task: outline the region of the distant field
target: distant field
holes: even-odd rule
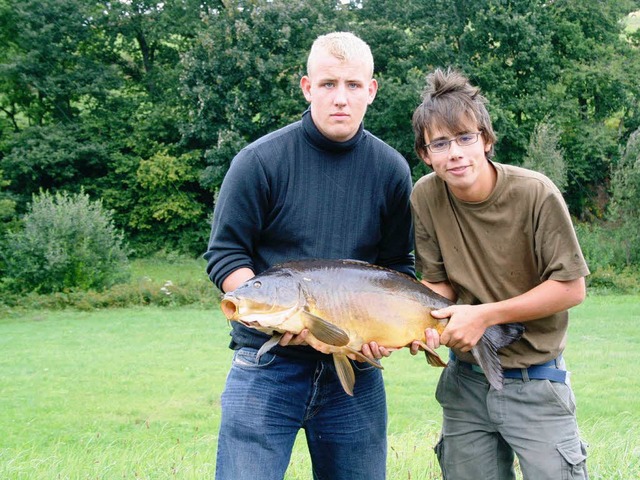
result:
[[[0,321],[0,479],[200,479],[213,478],[220,397],[230,359],[226,321],[218,312],[191,308],[172,309],[142,308],[89,312],[60,312],[38,311],[15,314]],[[578,401],[578,413],[583,437],[590,445],[589,469],[592,479],[623,480],[640,479],[640,389],[635,368],[640,364],[640,297],[624,296],[592,297],[573,311],[567,358]],[[406,351],[397,352],[384,361],[389,405],[389,480],[440,479],[432,448],[439,432],[440,412],[433,396],[439,370],[428,366],[422,356],[413,357]],[[308,456],[303,442],[297,442],[286,479],[310,479]]]

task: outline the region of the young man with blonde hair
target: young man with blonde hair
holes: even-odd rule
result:
[[[358,259],[414,275],[413,236],[409,198],[412,186],[408,164],[399,153],[364,129],[362,122],[367,109],[376,96],[378,85],[373,76],[373,59],[367,44],[351,33],[337,32],[317,38],[310,52],[306,75],[301,78],[301,89],[310,106],[300,120],[257,140],[236,155],[224,180],[215,209],[208,251],[205,255],[209,277],[224,293],[232,290],[273,265],[290,260],[315,258],[334,259]],[[369,364],[354,362],[356,377],[354,396],[347,395],[340,384],[331,357],[305,344],[306,331],[296,336],[287,333],[276,347],[256,359],[256,353],[269,337],[233,321],[231,348],[236,350],[222,397],[222,414],[218,446],[216,478],[220,480],[283,479],[297,433],[304,428],[312,462],[314,480],[373,480],[385,478],[386,452],[386,408],[385,393],[381,372]],[[362,352],[374,359],[389,354],[385,349],[373,344],[364,346]]]

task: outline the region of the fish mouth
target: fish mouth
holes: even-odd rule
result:
[[[236,299],[230,298],[223,298],[220,304],[221,310],[228,320],[230,320],[234,318],[238,312],[238,304]]]
[[[240,301],[234,297],[224,297],[221,301],[220,306],[223,313],[228,320],[234,320],[248,327],[253,328],[258,328],[262,326],[259,321],[252,321],[240,318],[239,317],[239,307]]]

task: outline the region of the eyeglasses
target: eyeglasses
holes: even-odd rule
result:
[[[452,139],[448,140],[443,139],[437,140],[425,145],[432,153],[442,153],[448,151],[452,142],[455,141],[460,147],[467,146],[474,144],[478,141],[479,136],[481,132],[471,132],[469,133],[465,133],[457,136]]]

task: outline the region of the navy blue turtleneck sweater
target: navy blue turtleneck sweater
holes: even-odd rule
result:
[[[275,264],[297,259],[355,259],[377,264],[414,276],[413,237],[409,199],[412,186],[409,165],[399,153],[360,126],[356,136],[345,142],[333,142],[320,133],[307,110],[300,121],[269,134],[244,148],[233,160],[222,185],[215,208],[208,250],[204,257],[208,261],[207,272],[219,289],[230,272],[242,267],[248,267],[258,274]],[[269,337],[232,321],[232,349],[244,345],[258,347]],[[272,350],[285,354],[321,354],[310,347],[282,347]]]

